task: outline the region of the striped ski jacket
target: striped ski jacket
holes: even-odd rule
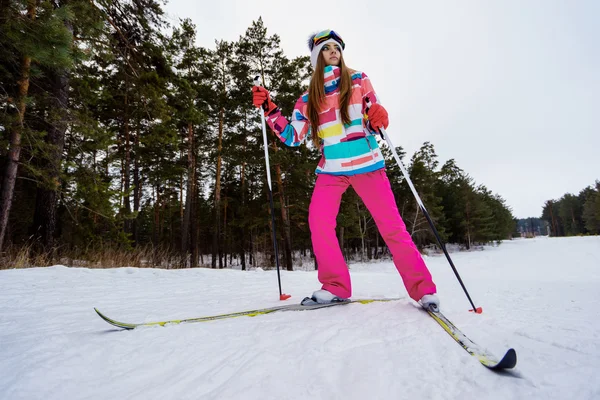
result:
[[[371,128],[366,115],[366,96],[373,103],[379,102],[367,75],[362,72],[353,72],[352,77],[352,92],[348,107],[349,111],[350,124],[343,124],[340,113],[339,96],[340,69],[336,66],[326,66],[324,73],[326,103],[320,113],[318,134],[321,139],[321,158],[316,169],[316,174],[347,175],[354,175],[374,171],[384,167],[384,160],[375,137],[377,133]],[[285,145],[293,147],[301,145],[311,134],[310,122],[307,116],[308,92],[305,92],[297,101],[290,121],[281,114],[281,110],[277,108],[266,116],[266,122]]]

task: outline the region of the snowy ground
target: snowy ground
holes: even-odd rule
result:
[[[95,314],[93,306],[115,319],[130,322],[185,318],[280,305],[275,271],[119,269],[97,270],[60,267],[0,271],[0,399],[13,399],[418,399],[600,399],[600,381],[596,381],[600,365],[600,237],[550,239],[546,238],[514,240],[484,251],[453,254],[453,258],[476,305],[483,307],[483,315],[468,313],[469,304],[444,257],[427,257],[442,300],[442,312],[472,339],[500,356],[510,346],[518,351],[518,367],[511,373],[498,374],[487,370],[455,343],[435,322],[409,300],[392,263],[351,265],[355,298],[404,297],[398,302],[348,306],[308,312],[283,313],[193,324],[122,331],[113,328]],[[297,302],[317,288],[316,272],[282,272],[283,291],[294,296],[285,303]]]

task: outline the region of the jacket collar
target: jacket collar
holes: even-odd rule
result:
[[[339,87],[340,77],[340,68],[336,66],[330,66],[325,66],[324,73],[324,78],[325,92],[326,94],[330,93],[334,91]]]

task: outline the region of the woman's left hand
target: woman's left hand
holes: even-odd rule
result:
[[[387,129],[389,122],[388,113],[382,105],[375,103],[377,104],[372,104],[368,111],[367,110],[368,119],[370,123],[371,127],[377,131],[381,128]]]

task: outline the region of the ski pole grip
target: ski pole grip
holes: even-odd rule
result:
[[[254,79],[254,86],[260,86],[261,84],[260,80],[261,76],[260,75],[256,75]],[[264,111],[267,111],[268,109],[268,99],[263,103],[262,107]]]
[[[370,108],[371,108],[372,104],[368,95],[365,99],[367,107],[366,109],[367,113]],[[384,137],[383,128],[381,129],[373,128],[377,131],[378,129],[378,132],[380,135],[382,139],[386,139]]]

